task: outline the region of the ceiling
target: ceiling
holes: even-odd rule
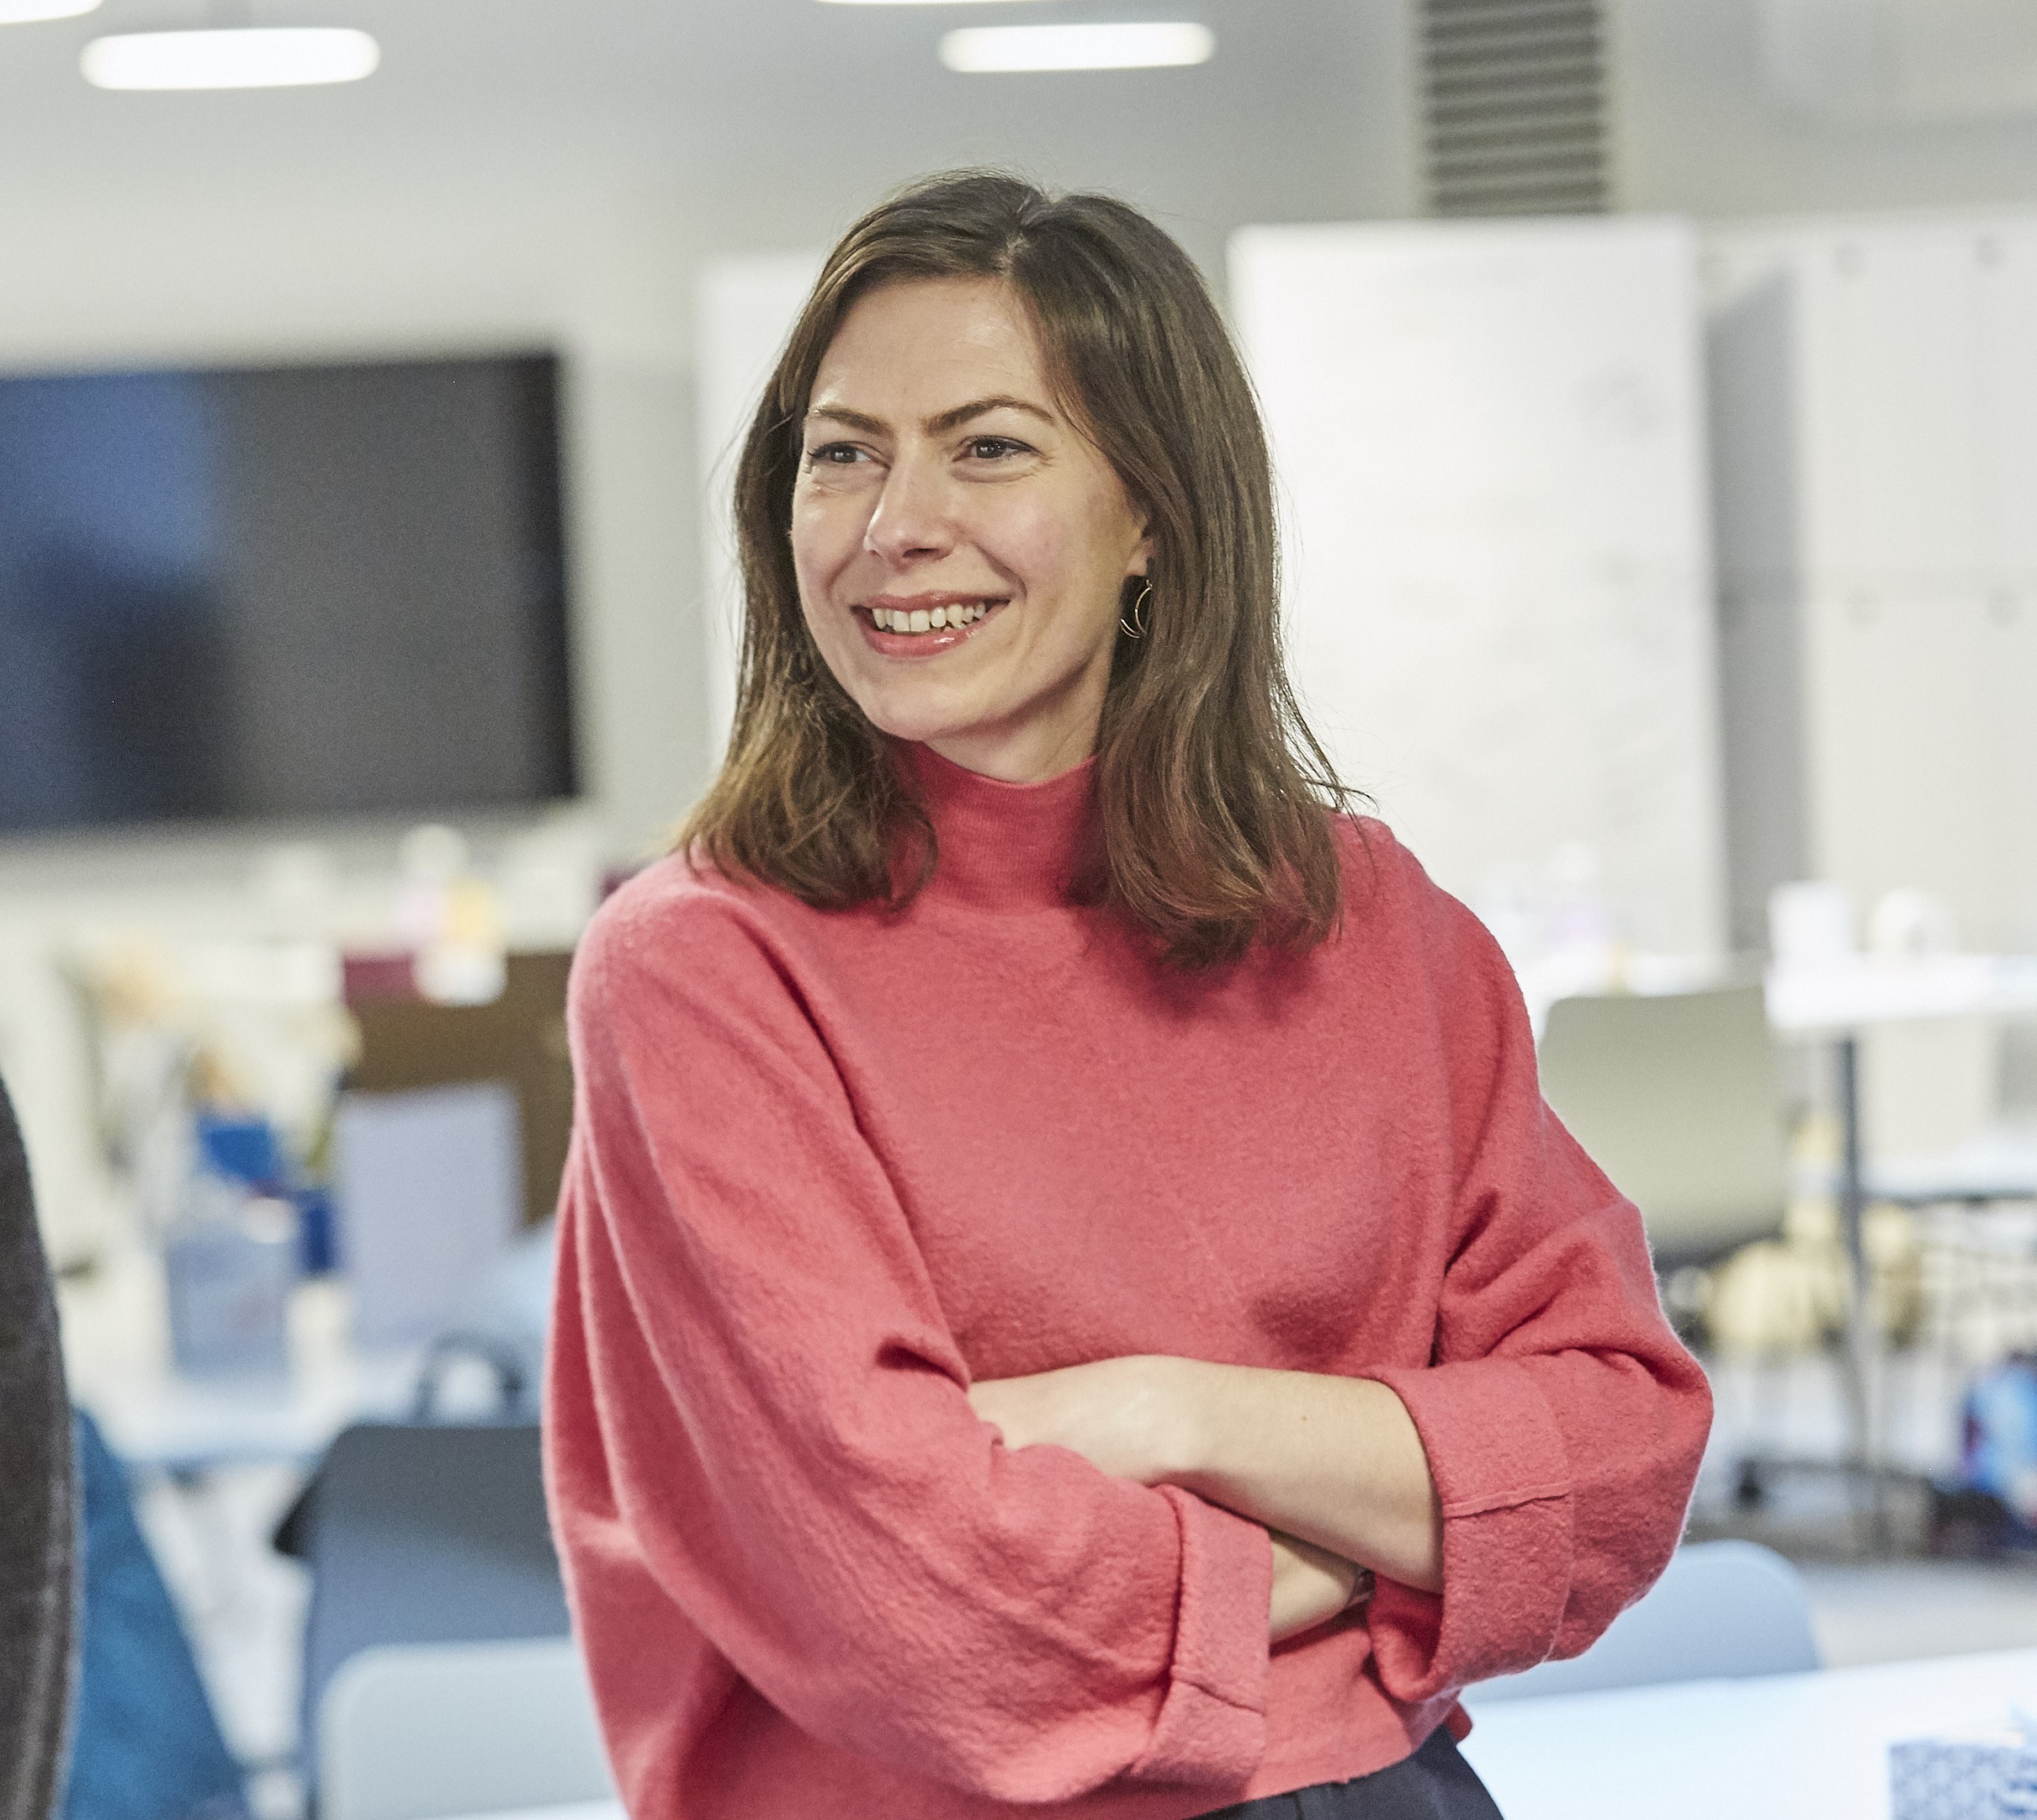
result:
[[[1013,163],[1056,180],[1119,187],[1218,232],[1242,220],[1405,212],[1412,189],[1403,0],[1147,0],[1106,7],[1093,0],[997,5],[834,6],[802,0],[270,0],[225,8],[197,0],[109,0],[98,13],[77,20],[0,28],[0,166],[11,172],[0,212],[92,198],[109,205],[289,183],[307,189],[392,182],[456,188],[593,179],[671,192],[713,241],[778,244],[824,232],[878,191],[914,173],[970,162]],[[90,89],[77,73],[79,47],[101,32],[221,23],[236,17],[263,24],[347,24],[371,30],[383,45],[382,68],[365,82],[326,89],[195,94],[109,94]],[[1217,33],[1217,57],[1197,69],[1098,74],[963,77],[938,66],[937,35],[957,23],[1103,18],[1198,18]]]

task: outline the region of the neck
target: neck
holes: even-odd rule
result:
[[[1092,726],[1086,734],[1046,739],[1001,740],[973,729],[965,735],[930,739],[923,743],[952,764],[999,783],[1024,784],[1045,782],[1080,764],[1093,754],[1095,732]]]
[[[901,741],[901,756],[915,777],[936,832],[939,857],[930,889],[936,897],[957,898],[1000,910],[1067,905],[1094,833],[1093,772],[1085,758],[1042,782],[1029,783],[998,779],[952,761],[927,745]]]

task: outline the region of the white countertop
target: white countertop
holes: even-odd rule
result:
[[[1862,1026],[1957,1016],[2013,1016],[2037,1015],[2037,956],[1950,953],[1907,958],[1853,954],[1817,963],[1779,963],[1769,968],[1765,980],[1768,1016],[1775,1030],[1793,1034],[1840,1033]]]
[[[1476,1706],[1465,1754],[1486,1780],[1506,1820],[1888,1820],[1887,1748],[1893,1742],[2003,1725],[2015,1706],[2037,1711],[2037,1648],[1732,1681],[1705,1681]]]

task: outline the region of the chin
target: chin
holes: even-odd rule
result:
[[[857,692],[855,698],[868,720],[881,731],[897,739],[921,742],[957,736],[983,724],[989,717],[979,708],[946,698],[946,692],[924,687],[873,688]]]
[[[866,708],[866,717],[882,732],[895,739],[922,744],[956,738],[968,734],[979,724],[976,719],[925,714],[874,714]]]

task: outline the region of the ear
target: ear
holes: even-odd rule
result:
[[[1143,534],[1133,552],[1126,571],[1127,579],[1147,576],[1154,555],[1152,536],[1148,534]],[[1143,530],[1143,519],[1140,526]]]

